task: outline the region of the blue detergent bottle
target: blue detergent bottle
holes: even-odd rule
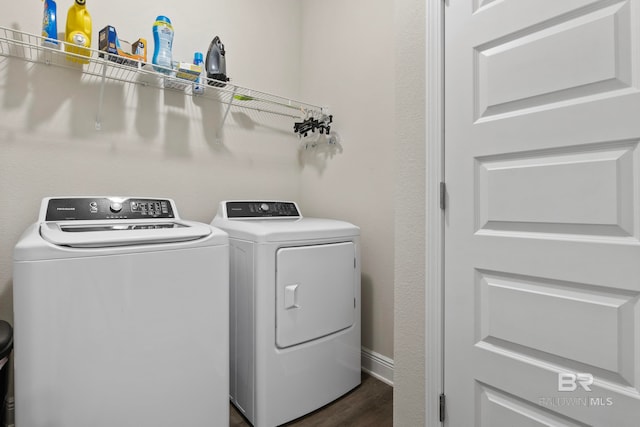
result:
[[[193,93],[198,94],[204,94],[205,90],[203,83],[203,79],[202,74],[203,76],[204,68],[200,74],[195,83],[193,89]],[[202,52],[195,52],[194,57],[193,64],[199,66],[203,67],[203,60],[204,58]]]
[[[57,27],[57,6],[55,0],[44,0],[44,10],[42,24],[42,37],[44,38],[43,43],[46,45],[57,47],[59,44],[58,40]]]
[[[174,31],[171,22],[169,18],[161,15],[157,17],[153,26],[154,48],[152,63],[160,67],[153,67],[157,71],[166,74],[171,74],[172,66],[172,46]]]

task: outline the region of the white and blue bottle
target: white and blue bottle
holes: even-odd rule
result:
[[[156,20],[153,26],[154,48],[154,52],[152,61],[153,65],[160,66],[153,68],[157,71],[166,74],[171,74],[172,70],[172,46],[174,31],[170,19],[165,16],[157,16]]]
[[[57,6],[55,0],[44,0],[44,11],[42,25],[42,37],[44,38],[43,43],[50,46],[58,46],[57,21]]]
[[[203,83],[203,79],[202,75],[205,69],[203,68],[193,87],[193,94],[204,94],[205,88]],[[198,66],[203,67],[203,54],[200,52],[195,52],[193,61],[194,65]]]

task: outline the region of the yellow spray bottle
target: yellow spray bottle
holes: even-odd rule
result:
[[[91,17],[86,7],[86,0],[74,0],[74,4],[69,8],[67,16],[65,38],[65,51],[81,56],[67,55],[67,59],[71,61],[86,64],[89,60],[81,57],[89,57],[91,53],[87,48],[90,48],[92,35],[92,24]]]

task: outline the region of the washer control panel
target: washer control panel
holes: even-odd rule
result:
[[[257,218],[278,217],[297,218],[301,217],[298,208],[294,202],[273,201],[230,201],[226,203],[226,212],[227,218]]]
[[[96,198],[53,198],[48,201],[45,221],[93,220],[144,219],[165,218],[175,218],[175,214],[170,200],[166,199],[115,198],[102,197]]]

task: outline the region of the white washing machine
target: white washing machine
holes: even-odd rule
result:
[[[25,231],[14,250],[14,339],[16,424],[22,427],[229,426],[228,379],[228,237],[226,233],[209,225],[180,219],[173,201],[168,199],[137,198],[70,197],[43,199],[38,221]]]
[[[327,219],[303,218],[295,202],[267,201],[226,201],[221,203],[212,225],[229,232],[230,254],[230,393],[232,402],[255,427],[269,427],[282,424],[311,412],[334,400],[360,384],[361,378],[361,329],[359,228],[347,222]]]

